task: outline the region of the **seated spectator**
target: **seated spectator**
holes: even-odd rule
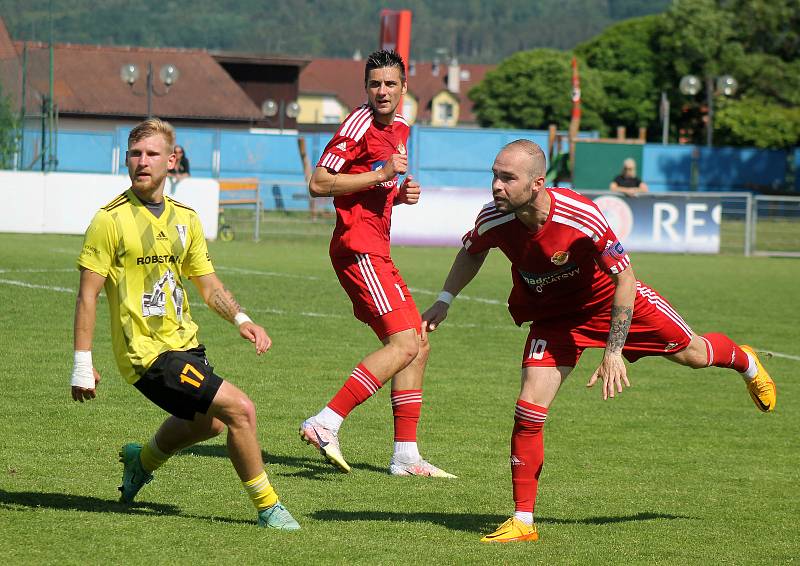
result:
[[[175,183],[185,178],[190,176],[190,168],[189,161],[182,146],[176,145],[174,149],[177,159],[175,169],[169,169],[168,174]]]
[[[636,172],[636,163],[634,159],[630,158],[624,160],[622,173],[613,179],[609,187],[612,192],[622,193],[628,196],[637,196],[648,191],[647,184],[637,177]]]

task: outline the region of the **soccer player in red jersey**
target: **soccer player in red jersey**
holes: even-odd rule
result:
[[[626,252],[594,202],[567,188],[545,188],[545,156],[538,144],[525,140],[517,140],[502,148],[493,163],[492,202],[483,207],[472,230],[463,237],[463,247],[457,255],[438,299],[423,315],[422,339],[445,319],[452,299],[477,275],[490,249],[497,247],[511,260],[513,287],[508,300],[510,312],[516,324],[532,323],[523,353],[521,390],[515,408],[515,422],[511,442],[511,467],[515,514],[494,532],[480,539],[484,542],[507,542],[539,539],[532,515],[543,461],[543,427],[551,403],[586,347],[606,348],[602,362],[586,384],[590,387],[601,380],[603,399],[612,398],[629,384],[623,357],[632,363],[643,356],[659,355],[691,368],[714,366],[734,369],[743,376],[752,399],[761,411],[773,411],[776,401],[776,386],[750,346],[739,346],[722,333],[696,335],[663,296],[636,279]]]
[[[365,86],[368,102],[350,113],[325,148],[309,184],[311,197],[334,197],[337,219],[330,246],[332,264],[342,286],[350,298],[356,318],[372,328],[383,346],[365,357],[353,370],[342,387],[318,414],[305,420],[300,427],[300,438],[318,449],[330,462],[346,473],[350,470],[339,447],[338,432],[343,421],[353,409],[378,391],[387,381],[392,380],[391,400],[394,416],[394,452],[389,465],[389,474],[402,476],[455,477],[422,459],[417,446],[417,427],[421,410],[423,376],[429,352],[428,342],[420,337],[421,318],[413,299],[390,256],[390,220],[393,206],[400,204],[416,205],[420,196],[420,185],[409,174],[400,185],[397,176],[406,174],[408,165],[406,146],[410,130],[407,122],[396,110],[407,89],[405,66],[401,57],[393,51],[378,51],[370,54],[365,66]]]

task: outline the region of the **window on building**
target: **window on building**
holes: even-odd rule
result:
[[[442,102],[437,104],[436,108],[437,118],[438,121],[446,123],[452,121],[454,114],[454,109],[453,105],[449,102]]]

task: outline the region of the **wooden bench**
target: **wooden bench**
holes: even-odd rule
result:
[[[220,206],[229,205],[242,205],[251,204],[260,205],[259,190],[259,180],[255,178],[244,178],[240,179],[219,179],[220,194],[220,198],[219,202]],[[233,198],[225,195],[236,191],[253,191],[255,196],[251,198]]]

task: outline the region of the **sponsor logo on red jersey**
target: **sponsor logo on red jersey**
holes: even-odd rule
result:
[[[551,258],[552,263],[558,266],[562,266],[568,261],[569,257],[569,252],[565,251],[556,251]]]

